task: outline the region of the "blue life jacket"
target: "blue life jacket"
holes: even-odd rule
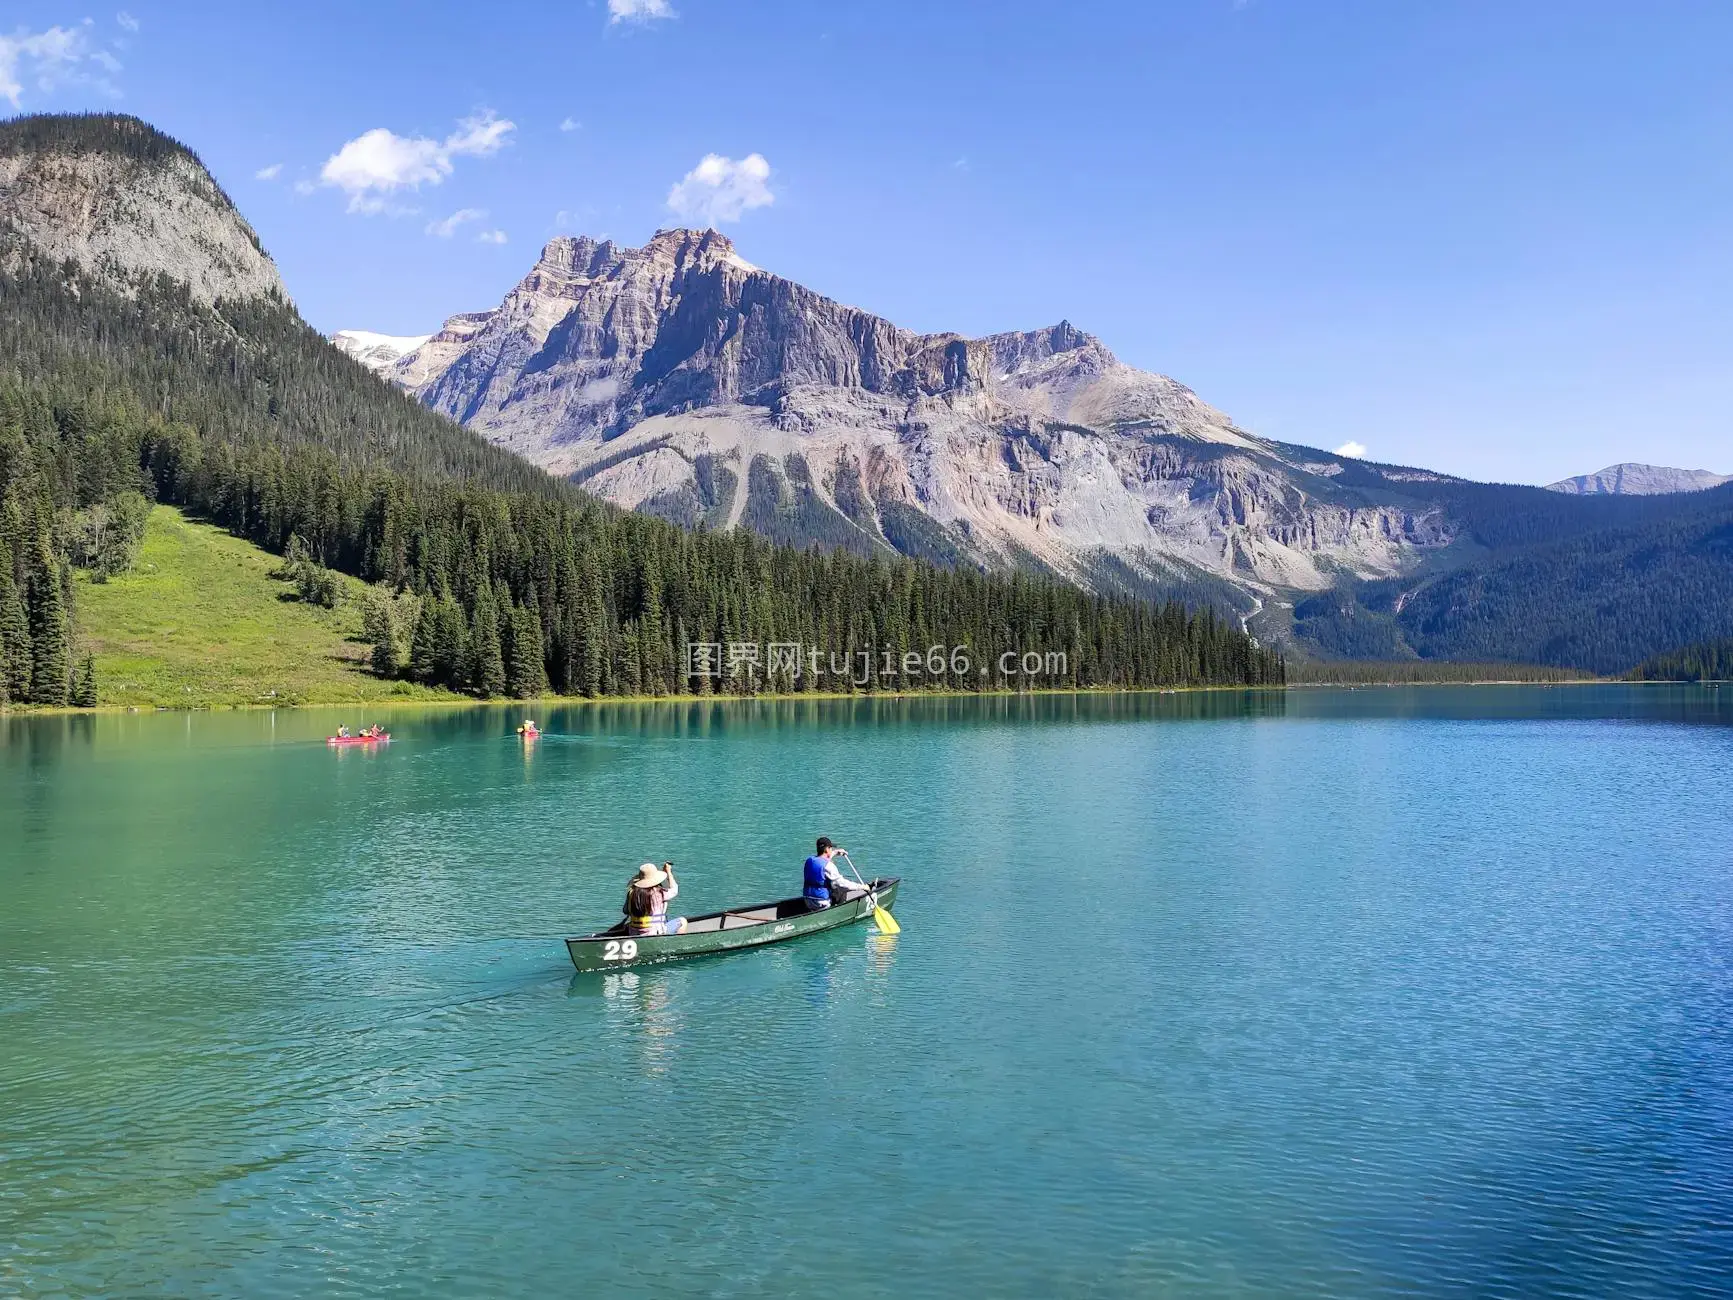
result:
[[[803,871],[803,897],[814,900],[830,902],[830,890],[825,878],[826,860],[818,856],[809,856],[805,861]]]

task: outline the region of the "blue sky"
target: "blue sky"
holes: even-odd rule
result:
[[[715,218],[749,260],[913,328],[983,333],[1071,319],[1130,363],[1171,374],[1260,434],[1487,478],[1541,482],[1627,459],[1733,472],[1733,77],[1733,6],[1196,0],[1147,4],[600,0],[561,3],[236,5],[126,0],[126,10],[13,0],[0,23],[0,92],[24,111],[112,107],[138,114],[194,146],[255,225],[315,326],[426,333],[450,313],[493,306],[554,234],[586,232],[636,244],[658,227]]]

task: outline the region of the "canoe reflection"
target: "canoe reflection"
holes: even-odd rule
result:
[[[638,1019],[634,1036],[641,1052],[643,1069],[650,1074],[664,1074],[673,1062],[674,1051],[684,1019],[671,993],[666,973],[625,970],[603,974],[600,982],[602,997],[613,1004],[609,1011]]]

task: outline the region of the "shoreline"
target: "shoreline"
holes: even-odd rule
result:
[[[88,708],[69,706],[0,706],[0,718],[259,711],[302,711],[344,709],[381,713],[405,709],[492,707],[518,709],[621,705],[880,700],[1187,694],[1235,692],[1346,691],[1480,687],[1686,686],[1719,687],[1719,681],[1635,681],[1613,678],[1586,677],[1544,681],[1512,678],[1445,681],[1330,683],[1295,682],[1278,685],[1197,685],[1134,687],[1048,688],[1031,690],[934,690],[891,692],[797,692],[738,695],[728,693],[597,697],[548,695],[526,699],[477,699],[453,696],[415,700],[407,699],[364,700],[305,703],[225,703],[202,706],[132,705],[106,704]]]

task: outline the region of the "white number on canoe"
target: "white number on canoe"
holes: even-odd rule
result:
[[[630,960],[636,957],[639,948],[634,939],[609,940],[604,943],[603,955],[604,961]]]

